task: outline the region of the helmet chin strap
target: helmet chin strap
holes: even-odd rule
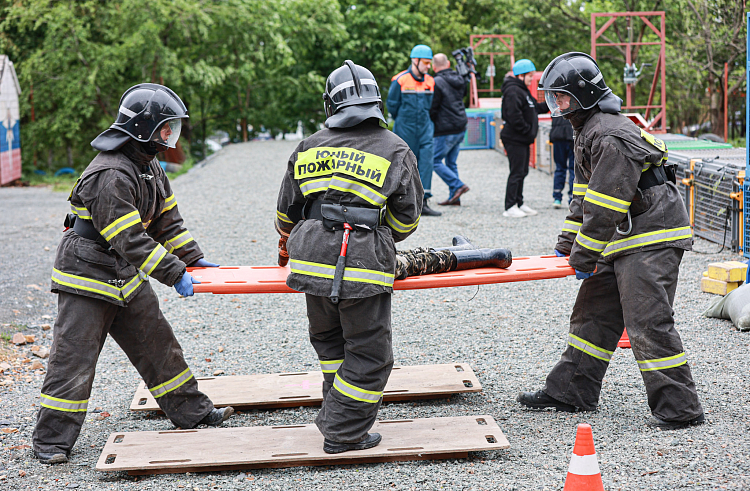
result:
[[[157,153],[166,151],[168,148],[167,146],[153,141],[147,142],[141,142],[141,147],[143,151],[149,155],[156,155]]]

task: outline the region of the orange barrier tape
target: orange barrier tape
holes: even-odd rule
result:
[[[513,258],[513,263],[509,269],[483,268],[412,277],[395,281],[394,290],[405,290],[466,286],[559,278],[576,274],[572,268],[568,265],[567,258],[552,256],[533,256]],[[285,285],[289,267],[269,266],[239,266],[237,267],[202,268],[188,268],[192,275],[202,283],[193,286],[195,293],[234,294],[271,293],[297,293]]]

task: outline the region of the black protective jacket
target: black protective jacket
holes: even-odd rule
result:
[[[456,134],[463,132],[466,128],[468,119],[463,101],[466,91],[466,80],[452,69],[445,69],[436,73],[434,77],[435,83],[434,95],[430,111],[430,117],[434,124],[434,137]]]
[[[421,212],[424,193],[417,168],[416,158],[405,142],[395,134],[368,120],[354,127],[341,129],[323,129],[301,142],[289,159],[277,200],[276,229],[283,236],[288,236],[287,245],[291,272],[286,281],[291,289],[318,296],[331,295],[332,281],[343,238],[343,230],[329,231],[319,219],[296,220],[291,210],[309,200],[321,199],[326,202],[381,210],[381,225],[370,231],[355,229],[350,235],[344,276],[339,298],[362,298],[392,291],[396,259],[395,242],[403,240],[417,228]]]
[[[660,166],[666,161],[667,151],[665,144],[639,128],[622,114],[603,113],[596,107],[590,110],[577,112],[571,119],[575,133],[575,179],[570,209],[556,246],[556,250],[570,255],[569,265],[582,272],[593,272],[600,257],[610,261],[623,255],[668,247],[692,250],[692,233],[687,212],[677,187],[669,182],[642,190],[638,183],[651,166]],[[629,226],[628,213],[632,222],[632,229],[628,231]]]
[[[501,139],[505,144],[528,145],[534,143],[538,130],[538,114],[545,113],[549,110],[546,104],[537,102],[532,96],[527,86],[520,79],[511,76],[504,79],[502,86],[502,104],[501,108],[504,125],[501,131]]]
[[[102,152],[97,155],[78,180],[69,197],[72,212],[81,220],[88,220],[110,245],[107,249],[94,241],[80,236],[71,229],[66,231],[58,247],[52,278],[52,292],[64,291],[101,299],[123,306],[138,293],[150,276],[169,286],[173,286],[182,276],[189,265],[202,258],[203,254],[189,231],[185,228],[167,177],[156,158],[142,152],[138,143],[131,141],[118,151]]]

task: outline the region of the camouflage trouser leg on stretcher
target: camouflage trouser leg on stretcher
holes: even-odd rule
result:
[[[69,456],[85,418],[99,354],[109,333],[120,346],[143,378],[162,409],[175,425],[182,427],[193,427],[214,408],[211,400],[197,389],[197,383],[185,361],[182,350],[169,324],[159,309],[158,300],[150,286],[146,286],[129,303],[127,307],[121,307],[99,299],[63,292],[59,292],[59,310],[53,333],[54,337],[47,373],[42,389],[41,406],[33,436],[34,451],[45,453],[64,453]],[[111,386],[111,390],[130,390],[125,387]]]
[[[395,276],[396,279],[403,279],[410,276],[415,276],[439,273],[450,271],[452,267],[455,267],[455,256],[449,250],[438,250],[422,247],[406,251],[398,251],[397,256]]]
[[[665,248],[622,256],[609,263],[600,260],[597,264],[597,273],[582,282],[571,317],[567,346],[560,360],[547,377],[545,392],[553,398],[586,410],[594,410],[598,404],[602,379],[626,325],[633,352],[646,387],[649,405],[654,416],[665,421],[688,421],[703,413],[679,335],[675,329],[672,308],[683,250],[673,248]]]
[[[315,421],[324,437],[336,442],[347,443],[360,442],[374,424],[382,399],[382,395],[393,365],[391,326],[391,293],[384,293],[371,297],[340,300],[338,304],[333,304],[329,298],[306,294],[310,339],[318,355],[324,375],[323,396],[325,401]]]

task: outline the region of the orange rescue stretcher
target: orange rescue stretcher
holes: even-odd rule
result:
[[[395,281],[394,290],[407,290],[467,286],[559,278],[576,274],[565,257],[550,256],[531,256],[514,258],[509,269],[491,268],[482,268],[411,277]],[[193,285],[195,293],[232,294],[275,293],[298,293],[286,285],[286,279],[290,271],[289,267],[269,266],[238,266],[236,267],[201,268],[188,268],[192,275],[202,283]]]

